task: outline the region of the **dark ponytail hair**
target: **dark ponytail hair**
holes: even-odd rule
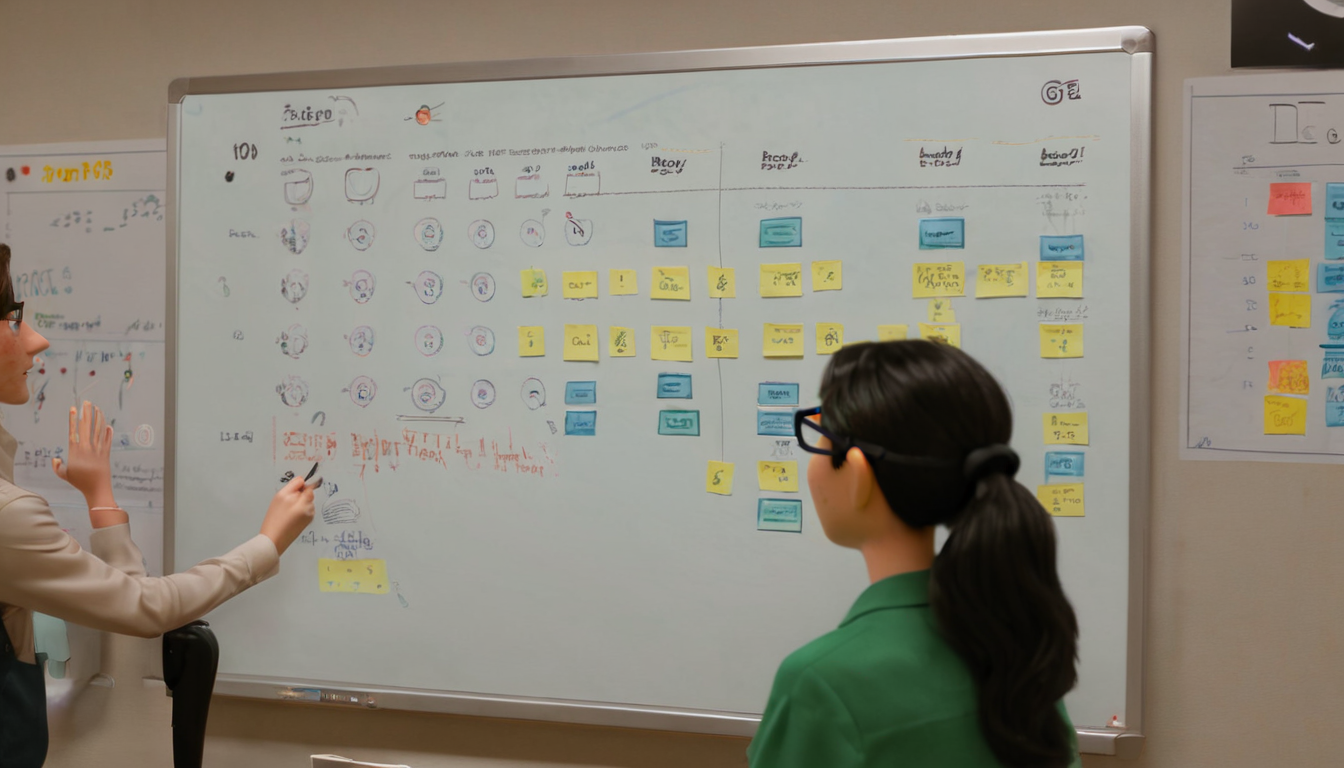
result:
[[[1005,471],[967,472],[966,459],[975,450],[1009,443],[1012,429],[1011,410],[1005,393],[988,371],[960,349],[922,340],[847,345],[834,355],[821,379],[822,424],[837,434],[880,445],[895,453],[945,460],[939,467],[872,462],[877,482],[893,511],[912,528],[943,524],[952,531],[932,565],[929,601],[940,633],[966,663],[977,685],[980,730],[997,758],[1007,766],[1067,766],[1073,758],[1072,739],[1057,703],[1076,683],[1077,620],[1058,579],[1053,521],[1034,496]]]
[[[14,291],[10,271],[11,249],[6,243],[0,243],[0,311],[8,307],[14,302]]]

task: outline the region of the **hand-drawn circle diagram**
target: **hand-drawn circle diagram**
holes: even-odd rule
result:
[[[586,245],[591,241],[593,230],[593,222],[589,219],[579,219],[574,217],[572,213],[566,212],[565,232],[566,240],[570,245]]]
[[[426,357],[434,356],[442,349],[444,339],[442,331],[433,325],[424,325],[417,329],[415,336],[415,345],[419,352]]]
[[[492,382],[482,379],[473,383],[472,388],[472,404],[479,409],[487,408],[494,403],[496,396],[496,390]]]
[[[534,219],[528,219],[520,226],[520,237],[523,243],[531,247],[539,247],[544,243],[545,237],[545,230],[542,223]]]
[[[374,293],[376,281],[374,276],[366,270],[357,270],[352,275],[349,284],[351,297],[359,304],[365,304],[371,299]]]
[[[493,244],[495,236],[494,228],[491,222],[487,220],[482,219],[472,222],[469,228],[469,236],[472,242],[477,248],[484,249],[488,248]]]
[[[308,289],[309,275],[301,270],[296,269],[291,271],[281,280],[281,293],[290,303],[296,304],[304,298]]]
[[[426,251],[436,251],[443,240],[444,235],[442,227],[438,219],[430,217],[419,220],[414,227],[414,236],[417,243]]]
[[[481,302],[488,302],[494,297],[496,289],[495,281],[492,275],[484,272],[474,274],[471,281],[471,291],[474,298]]]
[[[284,183],[284,199],[287,204],[296,206],[305,204],[310,200],[314,187],[311,171],[296,168],[282,171],[281,175]]]
[[[438,273],[426,270],[419,273],[415,281],[410,283],[416,292],[418,298],[423,304],[432,305],[442,296],[443,282],[441,277]]]
[[[308,341],[306,328],[300,324],[293,324],[287,330],[282,332],[277,341],[283,354],[293,359],[297,360],[306,349]]]
[[[483,326],[475,326],[468,333],[468,344],[472,352],[479,356],[486,356],[492,354],[495,348],[495,337],[492,330]]]
[[[368,376],[361,375],[353,379],[347,391],[355,404],[361,407],[367,407],[373,400],[377,392],[376,382]]]
[[[368,326],[357,326],[347,337],[351,351],[358,356],[362,357],[366,356],[373,350],[375,334],[372,328]]]
[[[411,388],[412,402],[416,408],[424,412],[433,413],[445,403],[447,393],[437,381],[427,378],[420,378]]]
[[[362,252],[367,250],[373,243],[375,235],[375,228],[373,224],[365,220],[358,220],[347,229],[346,237],[353,247],[358,251]]]
[[[299,256],[304,250],[308,242],[310,227],[306,221],[299,219],[295,219],[280,230],[280,237],[282,244],[292,253]]]
[[[523,382],[520,393],[523,401],[529,409],[535,410],[545,405],[546,399],[546,393],[544,385],[540,379],[533,377],[529,377]]]
[[[285,377],[276,388],[282,402],[292,408],[297,408],[303,405],[308,398],[309,390],[307,382],[299,376],[291,375]]]
[[[154,443],[154,430],[152,426],[148,424],[141,424],[135,430],[133,436],[134,441],[137,446],[143,448],[150,448]]]

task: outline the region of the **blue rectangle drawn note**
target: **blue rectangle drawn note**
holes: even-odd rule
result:
[[[965,247],[964,228],[964,218],[931,218],[919,220],[919,249],[959,249]]]
[[[1041,261],[1084,261],[1084,235],[1068,235],[1066,236],[1040,236],[1039,255]]]
[[[687,234],[688,224],[686,220],[676,221],[670,221],[654,220],[654,247],[687,247]]]
[[[1328,219],[1344,219],[1344,183],[1326,183],[1326,202],[1325,217]]]
[[[1045,453],[1045,471],[1046,483],[1052,476],[1061,477],[1084,477],[1084,453],[1069,451],[1051,451]]]
[[[759,227],[759,247],[798,247],[802,245],[801,227],[802,221],[801,217],[761,219]]]
[[[1317,292],[1344,292],[1344,264],[1328,264],[1323,263],[1318,264],[1317,287]]]
[[[1344,351],[1326,351],[1324,357],[1321,374],[1322,379],[1340,378],[1344,380]]]
[[[657,379],[657,398],[664,399],[690,399],[692,395],[692,378],[691,374],[667,373],[659,373]]]
[[[793,410],[758,410],[757,415],[757,434],[767,436],[779,436],[790,437],[794,436],[793,417]]]
[[[565,413],[565,434],[577,436],[595,436],[596,411],[580,411],[570,410]]]
[[[1328,260],[1344,260],[1344,220],[1335,220],[1327,219],[1324,223],[1325,229],[1324,252],[1324,258]]]
[[[573,405],[596,404],[596,381],[570,381],[566,383],[565,396],[565,404]]]
[[[763,531],[779,531],[800,533],[802,526],[802,502],[798,500],[776,499],[758,499],[758,510],[757,529]]]
[[[1333,427],[1344,426],[1344,387],[1327,387],[1326,406],[1326,427]]]
[[[696,410],[661,410],[659,414],[658,435],[689,436],[698,436],[700,432],[700,412]]]
[[[758,385],[758,404],[769,406],[782,406],[786,405],[795,406],[799,404],[799,383],[763,382]]]

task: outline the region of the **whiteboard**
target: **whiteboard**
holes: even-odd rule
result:
[[[950,308],[962,345],[1003,380],[1015,404],[1024,483],[1044,484],[1046,450],[1086,454],[1086,477],[1049,477],[1086,487],[1086,516],[1059,520],[1061,570],[1082,624],[1081,685],[1067,701],[1079,726],[1138,725],[1141,551],[1146,455],[1146,229],[1149,39],[1146,29],[1122,29],[179,81],[171,95],[176,311],[169,335],[174,448],[169,453],[176,564],[189,564],[251,534],[282,475],[323,463],[319,521],[286,557],[280,577],[211,614],[222,644],[219,691],[250,696],[745,734],[754,732],[777,664],[792,650],[835,626],[866,584],[861,558],[824,540],[801,475],[807,461],[780,424],[813,402],[828,345],[877,337],[881,325],[919,326]],[[1034,276],[1042,255],[1084,259],[1087,287],[1080,298],[1042,298]],[[976,299],[977,266],[1023,264],[1029,296]],[[1047,413],[1073,420],[1087,412],[1089,445],[1045,445]],[[954,286],[956,263],[964,267],[964,297],[916,300],[916,285]],[[778,462],[795,485],[760,491],[759,462]],[[1085,331],[1085,356],[1043,359],[1042,344],[1080,343]],[[713,461],[733,464],[732,495],[713,494]],[[714,329],[736,331],[737,355],[719,352]],[[734,298],[713,298],[723,273],[733,269]],[[1117,728],[1083,747],[1114,752]],[[612,354],[623,328],[634,355]],[[804,353],[770,358],[766,344]]]
[[[46,497],[61,525],[86,547],[91,529],[83,496],[51,472],[51,460],[66,451],[68,408],[86,399],[103,408],[114,426],[113,477],[117,502],[128,511],[133,534],[152,574],[162,574],[164,390],[166,153],[163,140],[0,146],[0,241],[11,245],[16,300],[24,301],[26,320],[51,343],[29,375],[31,395],[26,406],[5,406],[4,426],[19,442],[15,464],[15,484]]]
[[[1335,282],[1344,269],[1340,244],[1344,227],[1328,197],[1332,184],[1344,183],[1344,166],[1337,158],[1344,124],[1344,82],[1329,72],[1195,79],[1186,81],[1186,168],[1183,332],[1182,458],[1344,463],[1344,339],[1344,298]],[[1273,193],[1303,192],[1311,213],[1270,214]],[[1301,272],[1299,281],[1285,281],[1285,268]],[[1301,303],[1291,315],[1283,309]]]

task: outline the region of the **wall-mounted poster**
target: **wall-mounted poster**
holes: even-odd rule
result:
[[[1344,0],[1232,0],[1232,30],[1231,63],[1232,67],[1344,67]]]

